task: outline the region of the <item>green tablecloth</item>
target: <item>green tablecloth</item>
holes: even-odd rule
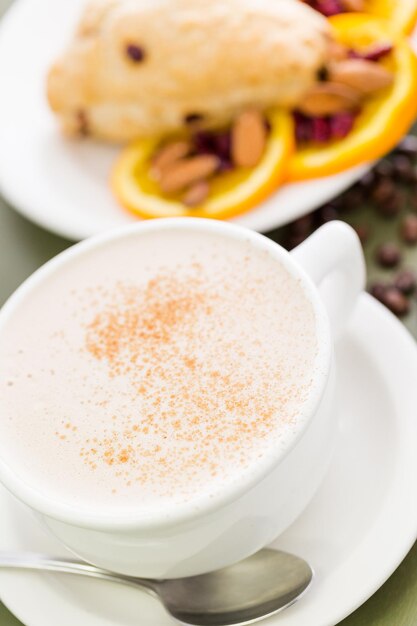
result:
[[[50,258],[68,246],[69,242],[48,233],[31,224],[12,211],[0,197],[0,305],[28,275]],[[406,559],[383,587],[359,609],[339,625],[341,626],[417,626],[417,543]],[[350,221],[366,220],[371,223],[374,233],[366,250],[369,274],[376,277],[380,272],[373,263],[373,257],[375,246],[386,237],[395,238],[392,223],[376,219],[374,215],[367,215],[367,209],[361,209],[360,218],[354,214],[349,217]],[[20,622],[13,617],[0,602],[0,626],[19,626]],[[417,305],[415,304],[411,313],[405,321],[410,331],[417,337]],[[417,268],[417,249],[408,249],[406,253],[408,264]],[[12,2],[12,0],[0,0],[0,16]],[[279,239],[280,231],[269,234],[273,239]]]

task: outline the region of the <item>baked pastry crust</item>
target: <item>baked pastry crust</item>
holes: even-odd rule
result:
[[[48,98],[52,109],[59,117],[64,132],[70,135],[85,134],[111,142],[125,142],[135,138],[172,132],[182,127],[187,116],[200,114],[206,126],[227,123],[249,105],[264,108],[277,105],[291,107],[297,104],[315,81],[317,71],[325,62],[328,48],[329,30],[325,19],[298,0],[94,0],[86,7],[71,44],[50,70],[47,83]]]

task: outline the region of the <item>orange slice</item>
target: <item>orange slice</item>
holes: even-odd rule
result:
[[[394,32],[388,22],[366,14],[354,13],[345,13],[329,18],[337,41],[357,50],[367,49],[373,44],[391,42],[394,50],[382,63],[393,72],[395,79],[393,85],[379,92],[364,102],[360,113],[356,119],[354,128],[344,139],[332,141],[323,145],[311,144],[298,148],[292,157],[289,169],[289,180],[297,181],[335,174],[357,165],[379,158],[392,149],[409,129],[417,115],[417,59],[405,37]]]
[[[160,139],[149,139],[139,140],[125,148],[114,166],[111,178],[111,185],[115,195],[122,206],[143,218],[191,216],[225,219],[244,212],[256,206],[278,188],[286,176],[288,163],[294,148],[294,129],[291,115],[280,110],[273,110],[267,115],[271,128],[266,149],[259,164],[253,168],[238,168],[229,172],[217,175],[210,180],[210,194],[200,206],[189,208],[182,203],[179,197],[170,197],[163,195],[157,183],[149,177],[150,161],[160,143]]]
[[[392,28],[398,32],[407,34],[411,34],[415,27],[417,20],[417,0],[368,0],[366,8],[367,12],[376,16],[389,20]]]

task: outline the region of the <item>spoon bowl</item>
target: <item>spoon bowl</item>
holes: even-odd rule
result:
[[[294,603],[308,588],[313,578],[312,568],[302,559],[289,553],[268,549],[264,549],[238,563],[210,573],[177,579],[157,580],[138,578],[117,574],[80,561],[69,559],[58,559],[44,555],[25,553],[0,553],[0,568],[39,570],[81,575],[124,584],[146,590],[159,597],[167,612],[175,619],[188,626],[236,626],[251,623],[265,618],[284,609]]]
[[[158,584],[159,595],[168,612],[181,622],[193,626],[227,626],[248,624],[276,613],[293,604],[306,590],[310,584],[313,576],[311,568],[304,560],[293,555],[268,549],[264,549],[252,556],[236,564],[214,572],[193,577],[163,581]]]

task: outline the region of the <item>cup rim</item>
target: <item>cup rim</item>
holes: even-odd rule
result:
[[[231,482],[209,498],[194,499],[175,505],[173,512],[155,511],[145,514],[131,510],[118,514],[106,514],[58,501],[26,481],[8,464],[0,457],[0,480],[7,489],[19,499],[39,513],[64,523],[90,529],[106,531],[135,529],[144,531],[162,527],[171,526],[209,514],[233,502],[251,489],[273,470],[291,451],[302,437],[312,421],[326,388],[332,360],[332,344],[329,320],[324,305],[312,280],[306,272],[283,247],[261,234],[240,225],[202,218],[181,217],[177,218],[164,218],[131,224],[102,233],[73,245],[48,261],[24,281],[9,298],[0,310],[0,335],[5,324],[29,294],[48,277],[60,268],[94,249],[105,246],[110,242],[148,232],[172,230],[189,230],[208,231],[246,241],[269,252],[273,258],[281,263],[289,273],[299,279],[305,294],[314,309],[318,350],[315,370],[312,376],[313,382],[307,401],[303,404],[301,414],[301,425],[284,450],[278,448],[276,454],[270,453],[239,483]]]

